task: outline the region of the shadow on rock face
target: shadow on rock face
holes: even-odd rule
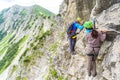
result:
[[[107,25],[109,26],[108,27],[115,30],[116,31],[120,31],[120,25],[116,25],[112,23]]]
[[[109,27],[110,32],[109,30],[106,34],[106,40],[108,41],[112,41],[117,37],[115,36],[120,35],[120,25],[116,25],[113,23],[109,23],[105,25],[108,29]]]
[[[106,41],[113,41],[116,37],[118,34],[117,32],[113,31],[108,31],[106,34]]]

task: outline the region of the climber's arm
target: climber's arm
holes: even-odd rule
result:
[[[79,34],[84,28],[84,26],[79,25],[81,24],[76,23],[75,25],[80,31],[76,34]]]

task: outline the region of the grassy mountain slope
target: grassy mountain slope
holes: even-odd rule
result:
[[[17,63],[19,62],[14,60],[19,60],[22,55],[30,46],[30,44],[32,44],[36,39],[36,42],[44,36],[41,35],[45,34],[43,33],[48,34],[46,31],[50,31],[49,30],[51,26],[47,25],[46,24],[45,26],[47,26],[47,28],[45,31],[44,28],[44,21],[47,20],[48,20],[49,25],[50,23],[51,25],[53,21],[51,19],[52,16],[56,16],[54,14],[46,9],[43,8],[37,5],[36,5],[29,7],[24,7],[16,5],[12,7],[4,10],[0,12],[0,44],[0,74],[4,73],[4,72],[10,65],[14,63],[19,64]],[[27,47],[26,45],[27,43]]]
[[[32,10],[33,14],[36,14],[36,11],[38,15],[49,16],[47,17],[52,16],[56,15],[55,14],[40,6],[36,5],[33,6],[33,12]]]

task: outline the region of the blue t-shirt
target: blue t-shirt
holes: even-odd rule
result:
[[[87,34],[93,31],[88,29],[84,32]]]
[[[84,26],[80,25],[79,23],[75,22],[73,26],[73,30],[75,33],[77,29],[83,30]]]
[[[78,29],[83,30],[84,28],[84,26],[79,24],[80,23],[74,22],[73,28],[74,34],[77,30]],[[86,34],[92,32],[92,30],[86,29],[85,32]]]

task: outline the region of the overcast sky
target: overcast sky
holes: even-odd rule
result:
[[[59,7],[63,0],[0,0],[0,11],[5,8],[11,7],[13,5],[17,4],[23,6],[30,6],[36,4],[37,4],[53,12],[54,13],[58,14],[59,10]]]

